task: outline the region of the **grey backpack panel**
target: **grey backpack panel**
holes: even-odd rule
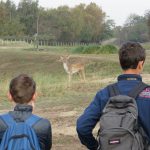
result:
[[[100,121],[99,140],[99,146],[98,150],[145,150],[144,145],[143,137],[139,131],[138,124],[138,110],[135,98],[143,89],[147,87],[147,85],[146,85],[141,82],[130,94],[131,96],[133,91],[134,98],[133,98],[129,96],[122,95],[118,95],[119,91],[117,91],[116,84],[109,87],[111,96],[108,101],[103,111]]]

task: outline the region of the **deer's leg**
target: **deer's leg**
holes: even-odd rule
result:
[[[81,81],[82,81],[82,72],[80,70],[78,73]]]
[[[83,79],[85,82],[85,71],[83,70],[81,71]]]
[[[69,72],[68,76],[69,80],[69,87],[71,84],[71,80],[72,76]]]

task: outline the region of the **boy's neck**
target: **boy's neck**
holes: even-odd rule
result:
[[[124,69],[123,74],[133,74],[140,75],[140,72],[136,69],[127,69],[129,70],[125,70]]]

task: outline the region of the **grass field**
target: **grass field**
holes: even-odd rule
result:
[[[102,88],[108,84],[116,81],[117,75],[121,73],[121,69],[119,67],[118,58],[117,54],[101,55],[84,55],[70,54],[71,48],[69,47],[46,47],[41,51],[33,51],[31,47],[10,47],[1,46],[0,49],[0,112],[3,113],[13,108],[7,98],[7,94],[9,83],[11,78],[21,73],[26,73],[33,77],[37,84],[37,89],[38,95],[35,112],[41,116],[48,118],[52,122],[53,136],[53,150],[86,150],[80,143],[77,137],[75,129],[76,120],[83,111],[86,106],[90,103],[94,96],[97,91]],[[58,62],[59,56],[69,54],[71,55],[71,62],[76,62],[81,61],[85,64],[86,68],[86,82],[81,82],[78,75],[74,75],[71,87],[68,87],[67,79],[67,75],[64,70],[62,63]],[[150,82],[150,53],[147,52],[148,56],[147,60],[145,64],[145,69],[143,73],[144,81]]]

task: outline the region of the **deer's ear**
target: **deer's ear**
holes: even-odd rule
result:
[[[61,55],[60,57],[61,61],[63,58]]]
[[[63,58],[61,55],[58,60],[58,62],[60,62],[64,59]]]

